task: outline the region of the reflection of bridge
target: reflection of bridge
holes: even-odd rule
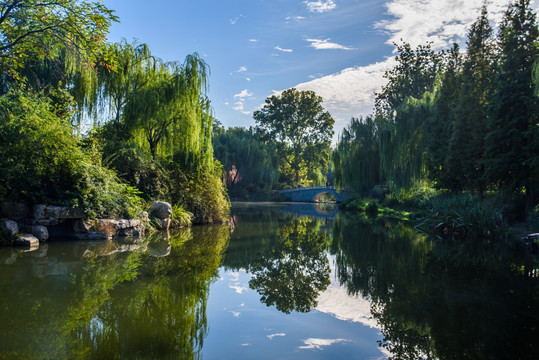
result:
[[[307,187],[291,189],[284,190],[278,191],[273,192],[280,195],[287,200],[294,202],[317,202],[321,195],[327,193],[332,194],[335,198],[337,202],[343,202],[354,193],[344,190],[338,192],[334,186],[319,186],[315,187]]]

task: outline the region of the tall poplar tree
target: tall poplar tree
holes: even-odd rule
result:
[[[539,55],[539,49],[538,45],[539,33],[535,14],[531,9],[529,0],[517,0],[508,7],[501,25],[498,40],[500,50],[496,81],[496,89],[492,99],[489,126],[489,131],[486,137],[486,171],[490,181],[508,189],[525,188],[526,196],[526,211],[532,208],[534,200],[534,187],[537,183],[539,165],[537,159],[537,142],[539,138],[539,103],[535,92],[532,74],[534,63]]]
[[[468,35],[466,56],[463,65],[461,90],[459,95],[455,112],[455,118],[447,160],[447,170],[455,180],[453,184],[459,184],[472,192],[478,191],[481,198],[486,186],[484,174],[484,156],[485,152],[484,143],[487,126],[487,110],[491,89],[492,78],[494,74],[493,67],[493,62],[495,54],[492,38],[492,29],[488,21],[487,10],[485,6],[481,9],[481,15],[472,25]]]

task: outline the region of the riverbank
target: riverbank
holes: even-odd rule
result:
[[[539,206],[536,206],[526,217],[514,202],[502,201],[494,195],[482,201],[476,197],[469,194],[454,195],[438,194],[427,199],[419,197],[400,202],[392,201],[379,201],[375,199],[361,198],[351,198],[340,205],[342,209],[361,213],[371,217],[382,216],[409,222],[417,228],[425,232],[441,237],[463,237],[471,235],[489,238],[506,238],[511,237],[519,239],[526,235],[539,232]]]

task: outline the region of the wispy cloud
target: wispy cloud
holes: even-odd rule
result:
[[[247,115],[248,115],[252,112],[245,110],[245,100],[253,96],[254,95],[247,90],[249,89],[244,89],[239,93],[234,95],[235,103],[233,109]],[[239,279],[239,273],[232,273],[235,277],[234,283],[228,286],[231,288],[236,290],[236,292],[240,294],[247,290],[247,287],[238,286],[240,285],[237,279]]]
[[[319,0],[321,1],[304,1],[304,3],[307,7],[307,9],[311,12],[316,12],[321,13],[332,10],[336,8],[336,5],[334,1],[330,0],[325,1]]]
[[[249,97],[250,97],[254,94],[248,91],[248,89],[244,89],[239,93],[234,95],[235,100],[237,98],[243,99]]]
[[[245,17],[245,16],[241,14],[237,17],[232,19],[229,19],[229,23],[232,25],[235,25],[240,19]]]
[[[275,334],[267,335],[267,339],[268,338],[271,340],[273,340],[273,338],[278,337],[284,337],[287,335],[284,333],[277,333]]]
[[[328,50],[332,49],[345,50],[356,50],[355,48],[347,47],[349,46],[342,45],[332,42],[329,41],[332,39],[327,38],[329,39],[305,39],[312,44],[308,45],[318,50]]]
[[[234,317],[240,317],[241,313],[240,312],[230,311]]]
[[[241,66],[236,72],[238,73],[247,71],[247,67],[245,66]]]
[[[253,42],[254,43],[258,42],[258,40],[254,38],[250,38],[249,41],[249,42]]]
[[[279,51],[289,53],[294,51],[292,49],[288,49],[282,48],[279,46],[275,46],[274,49]]]
[[[320,350],[324,348],[335,344],[347,342],[349,342],[352,340],[344,339],[326,339],[312,338],[308,338],[310,339],[303,340],[305,345],[303,346],[299,346],[299,349],[315,349]]]

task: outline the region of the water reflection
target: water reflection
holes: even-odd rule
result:
[[[64,268],[63,272],[48,272],[26,279],[36,285],[24,287],[26,294],[9,284],[27,268],[27,261],[41,267],[35,258],[26,257],[4,270],[0,285],[4,305],[0,310],[0,342],[3,347],[1,355],[7,358],[169,358],[198,359],[207,330],[206,306],[210,282],[216,275],[229,238],[228,227],[206,227],[183,230],[165,238],[160,235],[133,242],[106,242],[98,246],[86,244],[53,247],[61,254],[50,253],[40,261],[48,263],[47,268]],[[67,276],[49,276],[63,273]],[[66,252],[74,254],[71,258]]]
[[[369,223],[361,222],[343,216],[335,222],[334,241],[331,245],[331,252],[336,255],[338,277],[351,294],[359,293],[372,300],[371,311],[381,328],[384,338],[381,345],[393,354],[393,359],[536,359],[539,355],[537,338],[539,321],[539,284],[536,278],[526,277],[522,270],[524,257],[509,243],[489,244],[471,239],[456,243],[431,240],[400,224],[391,224],[381,221]]]
[[[0,249],[0,291],[2,298],[0,310],[0,358],[200,358],[205,340],[208,346],[211,320],[208,316],[209,289],[221,266],[245,275],[241,295],[280,311],[280,317],[306,316],[295,325],[321,329],[328,325],[327,319],[317,315],[332,316],[330,334],[309,334],[296,340],[283,323],[274,323],[277,311],[270,311],[258,317],[260,323],[249,329],[263,334],[258,338],[248,337],[248,344],[262,344],[264,340],[289,344],[291,351],[297,351],[299,340],[301,352],[323,348],[328,357],[345,358],[343,349],[353,349],[348,354],[380,353],[374,338],[368,351],[353,353],[365,340],[357,340],[357,328],[347,328],[352,322],[378,327],[384,336],[380,344],[393,359],[539,359],[537,340],[539,325],[539,279],[526,276],[531,266],[537,268],[537,258],[530,259],[510,243],[490,243],[469,239],[459,242],[431,240],[404,224],[380,219],[359,219],[344,213],[332,216],[332,210],[321,215],[315,207],[279,205],[254,206],[250,204],[233,208],[233,227],[195,227],[164,236],[160,234],[133,241],[113,241],[43,245],[34,252],[23,253],[13,249]],[[234,307],[226,308],[226,333],[235,332],[230,314],[242,307],[243,298]],[[219,344],[219,353],[235,353],[228,344]],[[252,321],[252,312],[243,309],[244,325]],[[265,331],[266,322],[278,327],[268,335]],[[330,349],[339,347],[342,352],[330,353]]]

